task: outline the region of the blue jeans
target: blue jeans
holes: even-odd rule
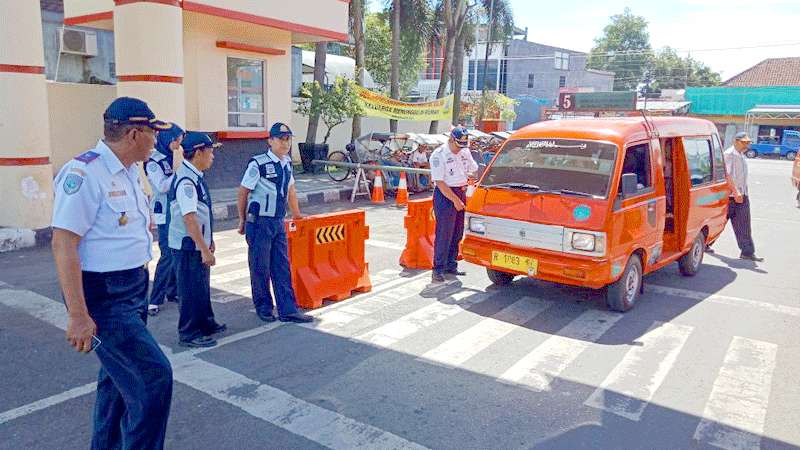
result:
[[[248,246],[248,257],[253,301],[257,312],[264,314],[272,314],[274,306],[273,299],[269,288],[271,280],[275,292],[278,314],[282,317],[297,312],[296,300],[291,279],[291,271],[288,256],[288,242],[283,218],[257,217],[254,222],[246,223],[245,229]]]
[[[144,267],[122,271],[105,273],[83,272],[83,284],[88,311],[97,326],[97,336],[102,341],[95,351],[101,365],[98,377],[92,443],[92,449],[162,449],[170,410],[173,381],[171,365],[155,340],[146,328],[148,275]]]
[[[437,188],[434,193],[433,200],[433,205],[436,221],[434,245],[434,272],[441,273],[457,270],[457,260],[459,245],[464,233],[464,210],[457,211],[451,201]],[[456,195],[466,204],[466,195],[462,188],[451,188]]]
[[[172,252],[168,245],[168,226],[163,224],[158,226],[158,243],[161,254],[155,271],[153,286],[150,296],[149,304],[156,305],[160,305],[164,303],[165,297],[172,299],[177,298],[177,288],[174,259]]]
[[[212,334],[213,330],[217,325],[211,304],[210,283],[210,268],[202,263],[202,257],[200,251],[194,250],[173,250],[173,257],[175,258],[178,293],[180,300],[178,329],[179,339],[183,341],[188,341],[206,335]]]

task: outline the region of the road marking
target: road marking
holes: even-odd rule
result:
[[[389,249],[396,250],[404,250],[406,246],[391,242],[383,241],[372,239],[367,239],[365,244],[372,247]]]
[[[694,300],[703,301],[710,301],[719,304],[743,307],[751,307],[763,311],[800,317],[800,308],[741,298],[701,292],[651,284],[645,284],[645,290],[652,293],[682,297]]]
[[[248,262],[248,252],[240,252],[230,256],[221,257],[217,259],[217,263],[212,269],[212,271],[217,270],[231,266]]]
[[[610,412],[633,421],[638,421],[649,402],[668,374],[694,327],[657,322],[637,341],[638,345],[631,348],[620,363],[616,366],[601,384],[583,404]]]
[[[212,272],[210,278],[212,287],[218,287],[214,285],[221,285],[227,283],[231,283],[250,278],[250,271],[248,267],[244,268],[235,270],[221,274],[214,274],[212,267]]]
[[[96,386],[96,381],[46,398],[38,400],[28,404],[0,413],[0,425],[13,420],[70,400],[76,398],[95,392]]]
[[[763,433],[771,387],[772,374],[776,364],[777,345],[770,343],[735,336],[727,350],[723,364],[715,381],[701,421],[696,430],[693,439],[725,449],[759,449]]]
[[[251,415],[300,436],[332,449],[424,449],[424,447],[378,428],[355,420],[305,401],[278,389],[251,379],[230,370],[196,358],[189,358],[184,362],[175,360],[173,369],[176,380],[215,398],[237,407]]]
[[[622,318],[623,314],[591,309],[584,312],[559,331],[518,361],[497,379],[500,381],[509,382],[522,385],[535,391],[550,391],[552,380],[560,375],[566,367],[578,358],[591,344],[595,342]]]
[[[199,351],[174,354],[170,349],[162,345],[162,349],[172,363],[174,379],[217,399],[238,407],[249,414],[295,434],[333,449],[346,449],[359,448],[380,450],[385,449],[422,449],[426,448],[386,431],[319,407],[271,386],[250,379],[238,373],[194,357]],[[0,294],[0,303],[19,310],[62,329],[66,328],[66,312],[63,306],[50,299],[29,291],[2,290]],[[91,383],[0,414],[0,424],[64,402],[75,397],[91,392],[96,386]],[[229,337],[226,344],[262,333],[266,329],[278,328],[276,323],[245,332],[247,336]],[[206,350],[216,349],[219,345]]]
[[[450,296],[452,303],[444,303],[444,300],[425,306],[394,321],[388,323],[376,329],[355,337],[359,341],[366,342],[379,347],[389,347],[401,340],[412,335],[425,328],[441,322],[489,298],[487,293],[468,290],[462,290]]]
[[[468,329],[422,355],[422,358],[457,367],[531,320],[551,306],[551,302],[543,301],[529,297],[524,297],[491,316],[484,319]]]

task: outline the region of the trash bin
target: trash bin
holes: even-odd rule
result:
[[[319,165],[314,166],[311,162],[314,160],[322,160],[327,159],[329,148],[328,144],[317,144],[299,143],[298,146],[304,173],[309,173],[318,174],[323,172],[323,166]]]

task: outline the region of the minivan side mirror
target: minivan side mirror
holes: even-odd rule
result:
[[[636,174],[630,173],[626,173],[622,175],[621,182],[621,193],[623,198],[628,198],[636,194],[638,191],[637,184],[638,186],[638,179]]]

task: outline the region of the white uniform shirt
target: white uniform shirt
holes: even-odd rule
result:
[[[253,160],[249,162],[241,183],[241,186],[251,191],[255,189],[260,177],[260,174],[257,162]],[[291,169],[292,159],[286,154],[282,159],[275,155],[270,148],[265,155],[273,162],[280,162],[282,167],[286,168],[288,165]],[[288,186],[291,186],[295,184],[295,179],[291,170],[290,169],[290,178]]]
[[[183,179],[176,187],[175,196],[181,215],[184,216],[191,213],[197,213],[198,198],[197,193],[197,189],[191,180],[187,179]],[[202,179],[204,174],[194,166],[188,160],[184,160],[183,164]]]
[[[52,226],[82,236],[78,248],[82,271],[105,272],[124,270],[142,267],[152,259],[149,204],[141,185],[138,168],[134,163],[126,169],[119,159],[104,142],[99,141],[96,148],[66,163],[54,181],[55,196]]]
[[[172,184],[174,177],[174,171],[167,175],[161,165],[154,161],[149,161],[146,165],[145,170],[148,180],[154,193],[154,197],[160,196],[162,200],[162,206],[163,210],[161,214],[157,214],[153,211],[156,225],[162,225],[166,224],[166,196]],[[158,150],[153,150],[153,154],[158,153]]]
[[[443,181],[450,187],[461,187],[467,185],[468,181],[468,174],[478,171],[478,164],[474,161],[468,148],[463,148],[455,155],[451,150],[448,143],[437,148],[431,155],[430,159],[431,173],[431,177],[433,181]]]
[[[737,191],[744,196],[748,195],[748,169],[746,160],[744,155],[737,151],[733,146],[724,151],[724,157],[727,171],[730,176]]]
[[[424,164],[428,163],[428,160],[426,152],[422,151],[424,152],[415,151],[412,155],[412,163],[417,163]]]

